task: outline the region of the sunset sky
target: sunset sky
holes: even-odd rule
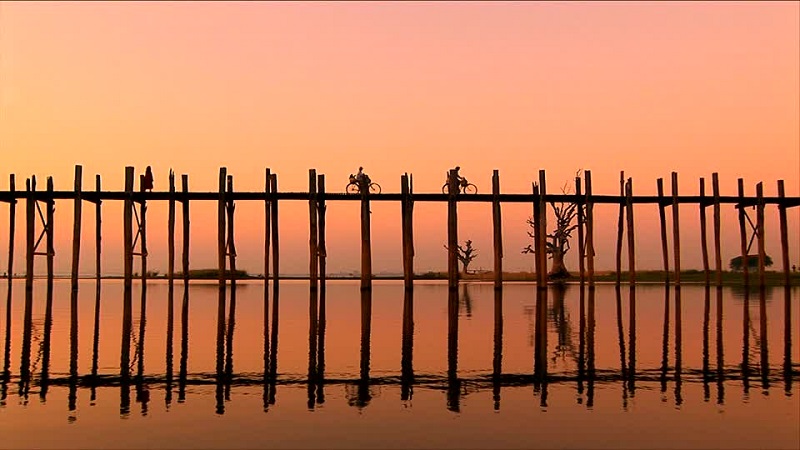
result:
[[[488,193],[492,169],[499,169],[503,192],[528,193],[539,169],[547,169],[549,191],[556,191],[580,169],[591,169],[596,194],[617,194],[620,170],[634,179],[634,194],[654,194],[659,176],[670,192],[669,172],[680,173],[680,194],[698,194],[698,179],[719,171],[723,196],[736,194],[736,178],[744,178],[748,195],[763,180],[766,196],[776,195],[776,180],[786,180],[788,195],[800,195],[800,2],[439,3],[95,2],[73,3],[0,2],[0,191],[8,188],[8,173],[16,173],[18,190],[32,173],[41,181],[52,174],[57,189],[72,189],[74,164],[83,164],[85,188],[94,189],[94,174],[102,174],[104,190],[122,190],[125,165],[154,167],[155,190],[166,190],[168,169],[189,174],[191,190],[215,190],[219,166],[227,166],[238,190],[262,191],[266,166],[278,174],[280,190],[306,190],[309,167],[326,175],[328,191],[341,191],[359,165],[388,192],[398,192],[401,173],[413,173],[415,192],[439,192],[447,169],[460,164],[464,176]],[[330,204],[328,211],[329,271],[354,271],[359,267],[358,205]],[[446,268],[446,205],[418,204],[415,209],[417,272]],[[373,271],[401,271],[399,204],[373,204]],[[308,209],[304,202],[281,205],[282,270],[288,274],[307,271]],[[237,241],[241,266],[255,273],[262,272],[263,203],[237,205]],[[490,205],[459,205],[460,239],[473,239],[480,253],[474,267],[492,267]],[[531,270],[533,258],[518,251],[527,244],[525,220],[531,205],[504,206],[505,269]],[[215,265],[215,204],[192,205],[192,265],[199,268]],[[661,259],[656,206],[636,207],[637,266],[642,269],[659,269]],[[121,272],[122,205],[104,203],[104,271]],[[152,203],[149,210],[150,267],[166,269],[166,205]],[[598,268],[613,269],[616,206],[597,208]],[[697,206],[681,206],[683,268],[700,268]],[[72,215],[71,201],[56,204],[57,271],[68,271]],[[723,212],[723,261],[738,255],[738,225],[732,205]],[[94,208],[85,205],[82,272],[92,272]],[[767,209],[767,252],[780,264],[776,208]],[[0,273],[7,267],[8,206],[0,204]],[[16,272],[24,271],[24,216],[18,207]],[[791,259],[800,265],[798,211],[790,214]],[[574,252],[567,264],[577,271]]]

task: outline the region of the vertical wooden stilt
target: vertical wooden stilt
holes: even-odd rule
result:
[[[784,201],[785,195],[784,180],[778,180],[778,195],[780,203],[778,207],[779,211],[780,234],[781,238],[782,261],[784,276],[784,286],[790,286],[790,271],[789,260],[788,237],[787,212]]]
[[[629,282],[632,288],[636,281],[635,256],[634,221],[634,216],[632,198],[632,178],[629,178],[625,189],[626,199],[627,232],[628,253],[629,263]]]
[[[325,176],[321,174],[317,177],[318,199],[318,205],[317,209],[318,215],[318,251],[319,279],[323,289],[325,289],[326,277],[326,216],[325,193]]]
[[[457,206],[457,197],[459,190],[458,173],[455,169],[449,171],[448,182],[448,243],[447,247],[448,251],[448,285],[449,289],[456,289],[458,285],[458,261],[457,257],[458,247]]]
[[[541,202],[539,201],[540,193],[538,183],[532,182],[532,193],[534,197],[533,204],[532,224],[533,232],[533,240],[534,258],[537,289],[542,287],[542,273],[544,269],[540,255],[541,247],[540,243],[541,239],[541,231],[539,222],[541,217]]]
[[[190,215],[188,194],[189,190],[188,175],[183,173],[181,177],[182,207],[182,263],[183,295],[181,309],[181,340],[180,375],[179,400],[181,400],[184,389],[187,370],[188,354],[188,331],[189,309],[189,274],[190,220]]]
[[[101,285],[101,269],[102,215],[102,203],[100,196],[102,190],[101,185],[101,176],[96,173],[95,184],[95,189],[97,197],[95,200],[95,296],[93,334],[93,341],[92,376],[96,378],[98,371],[99,341],[100,313]]]
[[[173,352],[174,320],[174,287],[175,231],[176,199],[175,201],[175,178],[174,173],[170,168],[169,175],[168,223],[168,266],[167,270],[168,288],[167,325],[166,349],[168,365],[168,377],[171,377],[171,364]]]
[[[147,209],[146,198],[144,197],[145,189],[141,189],[141,193],[139,233],[140,237],[141,283],[140,316],[138,341],[136,350],[138,355],[137,376],[140,386],[144,371],[145,332],[146,328],[147,306],[147,281],[148,277],[147,250],[147,232],[146,221]],[[141,389],[138,385],[136,389]]]
[[[539,172],[539,215],[539,250],[538,255],[542,269],[540,273],[541,279],[537,287],[546,288],[548,279],[547,260],[547,200],[546,177],[545,170],[541,169]]]
[[[585,179],[586,193],[586,245],[587,269],[590,287],[594,287],[594,256],[595,254],[593,240],[594,236],[593,231],[593,205],[592,194],[591,171],[588,170],[584,172]]]
[[[624,221],[625,203],[624,199],[625,195],[625,186],[624,171],[620,171],[620,196],[617,233],[616,256],[616,285],[619,286],[621,281],[621,276],[622,244],[624,228]]]
[[[582,197],[582,189],[580,176],[576,176],[575,181],[575,189],[577,208],[577,222],[578,240],[579,276],[581,285],[585,282],[585,255],[586,257],[585,232],[585,212],[584,207],[585,203]]]
[[[361,289],[371,289],[372,285],[372,270],[371,247],[371,229],[369,197],[369,187],[367,182],[363,181],[359,181],[360,185],[361,199]]]
[[[665,205],[663,185],[663,179],[659,178],[657,181],[658,202],[660,226],[660,232],[662,248],[662,254],[665,282],[668,284],[670,280],[669,261],[667,237],[666,217],[665,210]]]
[[[707,235],[706,206],[707,206],[705,192],[705,180],[701,176],[700,181],[700,221],[701,243],[702,256],[704,275],[704,280],[707,287],[710,283],[710,278],[709,261],[707,241]]]
[[[124,270],[123,324],[122,329],[121,364],[120,370],[122,378],[127,379],[130,373],[130,369],[129,365],[130,359],[131,330],[132,326],[132,282],[133,260],[133,194],[134,176],[133,167],[129,166],[125,168],[125,194],[123,218],[124,244],[125,253]]]
[[[678,176],[677,172],[672,172],[671,176],[672,192],[672,208],[673,230],[673,244],[674,248],[673,252],[675,275],[675,285],[680,287],[681,281],[681,270],[680,261],[681,257],[680,250],[679,216],[678,193]]]
[[[756,195],[757,199],[756,228],[757,234],[758,256],[759,286],[763,288],[765,285],[765,267],[766,255],[765,251],[764,216],[764,211],[765,205],[763,195],[763,185],[760,181],[756,186]]]
[[[219,171],[218,202],[218,266],[218,303],[217,326],[217,373],[219,377],[223,374],[224,346],[224,340],[226,324],[225,314],[226,310],[226,219],[226,200],[225,196],[227,177],[227,169],[223,166]]]
[[[236,307],[236,285],[237,277],[236,258],[237,254],[235,244],[235,228],[234,224],[235,210],[235,204],[233,198],[233,194],[234,188],[232,175],[227,175],[227,186],[226,205],[227,227],[226,246],[229,259],[230,275],[230,301],[229,314],[227,324],[226,345],[226,365],[225,369],[226,381],[229,382],[233,371],[233,335],[235,329]]]
[[[495,289],[501,289],[503,280],[502,267],[503,250],[501,212],[501,208],[499,199],[500,191],[499,171],[494,169],[492,179],[492,189],[493,197],[492,208],[493,230],[494,269],[494,285]]]
[[[744,283],[745,287],[749,287],[749,273],[748,254],[747,234],[745,224],[744,187],[744,180],[740,178],[737,180],[738,184],[738,188],[739,204],[737,205],[738,209],[738,214],[740,233],[741,256],[742,258],[741,262],[742,266]]]
[[[70,352],[71,356],[70,373],[72,377],[77,376],[78,332],[78,280],[82,213],[82,167],[76,164],[75,169],[74,191],[75,189],[74,212],[73,240],[71,274],[70,322]]]
[[[715,261],[716,283],[717,288],[722,286],[722,267],[721,244],[721,223],[720,214],[721,210],[720,205],[719,180],[718,175],[715,171],[712,175],[713,205],[714,233]]]
[[[317,220],[318,216],[317,211],[317,195],[316,191],[317,179],[316,169],[310,169],[309,172],[309,258],[309,268],[310,288],[315,291],[318,286],[318,233]]]
[[[16,209],[17,200],[12,198],[9,204],[9,246],[7,276],[6,322],[4,361],[3,372],[4,376],[8,374],[10,369],[11,326],[12,316],[11,317],[12,301],[13,269],[14,252]],[[15,175],[10,173],[10,179],[9,191],[13,198],[15,191]]]
[[[273,197],[270,207],[271,211],[272,235],[272,263],[273,273],[272,277],[273,285],[273,295],[276,296],[279,288],[279,240],[278,200],[277,198],[278,190],[277,174],[271,174],[270,178],[271,190]],[[277,303],[273,304],[273,320],[276,316]],[[273,325],[277,328],[277,322]],[[277,301],[277,296],[273,301]]]
[[[263,326],[264,332],[263,336],[264,342],[264,376],[267,376],[269,364],[269,351],[270,347],[269,336],[270,323],[269,316],[269,290],[270,268],[271,232],[271,219],[270,215],[271,201],[271,170],[266,167],[265,174],[265,195],[264,212],[265,216],[264,225],[265,229],[264,240],[264,263],[263,322]]]
[[[52,176],[47,178],[46,213],[45,227],[46,241],[46,264],[47,268],[46,283],[46,302],[43,345],[42,368],[42,379],[47,380],[49,376],[48,372],[49,368],[50,357],[53,309],[54,255],[54,235],[53,231],[54,219],[54,203],[53,193],[54,189]],[[46,381],[43,381],[41,395],[43,399],[46,392]]]
[[[404,286],[407,290],[413,287],[413,246],[411,242],[411,227],[413,227],[412,215],[409,210],[412,208],[410,196],[410,187],[408,174],[401,175],[401,213],[403,258],[404,280]]]
[[[36,181],[35,176],[26,180],[26,270],[25,293],[25,303],[23,325],[23,349],[21,357],[22,362],[20,372],[22,380],[26,380],[29,376],[30,366],[31,336],[33,291],[35,239],[35,224],[36,196],[35,192],[36,188]]]

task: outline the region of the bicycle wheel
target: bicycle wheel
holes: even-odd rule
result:
[[[380,194],[381,192],[381,188],[379,184],[375,183],[370,183],[369,188],[369,193],[372,194]]]
[[[476,186],[474,184],[470,183],[465,186],[464,189],[464,193],[467,194],[477,194],[478,191]]]
[[[357,194],[359,193],[359,189],[357,184],[355,183],[349,183],[346,187],[346,192],[349,194]]]
[[[442,193],[444,194],[448,194],[449,192],[449,185],[450,184],[446,183],[442,186]]]

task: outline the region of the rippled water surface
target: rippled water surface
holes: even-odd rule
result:
[[[165,281],[148,281],[143,321],[141,284],[134,283],[131,333],[124,333],[123,282],[114,280],[102,281],[98,326],[95,330],[95,281],[79,282],[76,355],[71,349],[70,283],[58,280],[53,287],[51,320],[48,327],[46,282],[35,281],[29,337],[24,328],[25,282],[14,281],[11,310],[0,308],[6,371],[0,401],[1,448],[144,448],[212,447],[341,448],[371,447],[402,448],[800,448],[798,317],[800,289],[769,288],[764,292],[727,288],[637,286],[634,290],[603,285],[591,290],[575,285],[538,292],[533,284],[509,284],[499,293],[489,284],[463,284],[456,296],[448,293],[447,284],[418,282],[413,292],[405,292],[402,281],[375,282],[372,294],[360,292],[358,281],[328,281],[323,293],[311,294],[307,281],[282,281],[277,298],[270,286],[266,313],[263,281],[238,282],[234,299],[229,287],[221,310],[217,283],[192,282],[187,296],[176,282],[171,327],[168,288]],[[121,350],[130,342],[129,357]]]

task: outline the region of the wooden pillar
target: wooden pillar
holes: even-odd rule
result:
[[[264,376],[267,376],[269,364],[269,352],[270,346],[269,331],[270,327],[269,312],[269,290],[270,268],[271,234],[271,191],[271,169],[265,168],[265,183],[264,224],[265,228],[264,241],[264,263],[263,322],[264,336],[263,334],[264,344],[263,342],[264,350]]]
[[[317,209],[318,215],[318,252],[319,278],[323,289],[325,288],[326,276],[326,216],[325,193],[325,176],[321,173],[317,178],[318,200],[318,205]]]
[[[76,164],[75,169],[74,192],[75,190],[74,209],[73,241],[72,254],[71,278],[70,317],[70,372],[71,376],[77,376],[78,334],[78,280],[80,249],[81,230],[82,214],[82,167]]]
[[[20,373],[22,379],[24,380],[29,376],[30,366],[30,356],[32,316],[34,265],[35,234],[36,208],[35,201],[36,180],[35,175],[26,180],[26,271],[25,294],[25,303],[23,325],[23,348],[21,357],[22,361]]]
[[[12,197],[9,204],[9,245],[7,279],[6,323],[4,365],[3,371],[8,373],[10,366],[11,324],[12,319],[11,316],[13,273],[14,247],[15,235],[16,207],[17,200],[13,198],[15,193],[15,174],[10,174],[10,182],[9,191]]]
[[[121,375],[125,380],[129,376],[130,370],[129,366],[130,358],[131,331],[132,325],[132,286],[133,250],[133,194],[134,176],[133,167],[129,166],[125,168],[125,195],[123,216],[124,252],[124,284],[123,313],[121,355]]]
[[[47,177],[47,183],[45,233],[46,235],[46,265],[47,269],[46,282],[46,302],[43,343],[42,372],[43,378],[48,379],[48,372],[50,356],[50,347],[52,326],[53,308],[54,254],[54,235],[53,231],[54,219],[54,200],[53,193],[54,189],[52,177]],[[44,395],[46,389],[43,385],[42,395]]]
[[[226,193],[227,171],[225,167],[219,169],[218,202],[218,274],[218,303],[217,326],[217,374],[221,375],[223,371],[225,326],[226,321],[225,317],[226,307],[226,208]]]
[[[577,220],[579,263],[579,276],[581,285],[585,282],[585,255],[586,249],[584,231],[585,222],[584,205],[584,200],[582,197],[581,177],[576,176],[575,181],[575,188],[577,208]]]
[[[176,211],[175,188],[175,178],[174,173],[170,168],[169,175],[168,223],[168,266],[167,270],[168,286],[167,326],[167,335],[166,339],[167,347],[167,359],[170,363],[170,369],[167,375],[171,377],[171,370],[174,318],[174,270],[175,248],[175,221]]]
[[[188,174],[182,174],[181,179],[182,203],[182,264],[183,286],[183,295],[181,309],[181,354],[180,371],[183,386],[185,383],[186,368],[188,357],[188,342],[189,286],[189,278],[190,224],[190,215],[188,195],[189,191]]]
[[[492,179],[492,192],[493,196],[492,203],[493,235],[494,265],[494,285],[495,289],[501,289],[503,280],[502,267],[503,249],[502,232],[501,209],[499,198],[500,192],[499,170],[494,169]]]
[[[765,263],[766,259],[765,246],[765,240],[764,227],[765,223],[764,218],[764,211],[765,205],[763,195],[763,185],[760,181],[756,186],[757,208],[756,220],[758,253],[759,285],[762,289],[765,285]]]
[[[407,290],[413,288],[414,271],[413,260],[414,255],[413,246],[413,201],[411,197],[411,184],[409,175],[407,173],[401,176],[401,197],[402,233],[403,258],[404,278],[404,285]]]
[[[744,186],[744,180],[740,178],[737,180],[738,184],[738,195],[739,199],[738,210],[738,214],[740,233],[741,256],[742,258],[741,263],[742,265],[744,285],[749,287],[749,278],[748,255],[747,233],[745,225]]]
[[[533,204],[532,224],[533,232],[533,240],[534,258],[536,278],[537,289],[542,287],[542,276],[541,274],[544,269],[542,266],[540,255],[540,236],[541,232],[539,224],[541,215],[540,211],[541,207],[541,204],[539,200],[540,192],[538,184],[534,182],[532,184],[532,193],[534,197]]]
[[[95,303],[94,307],[93,340],[92,376],[96,378],[98,369],[99,336],[100,318],[101,280],[101,253],[102,231],[102,203],[100,196],[102,191],[101,184],[101,176],[96,173],[95,184],[95,190],[97,197],[95,200]]]
[[[273,294],[276,295],[279,288],[279,235],[278,200],[278,189],[277,174],[270,174],[270,180],[271,192],[273,199],[270,206],[271,214],[272,231],[271,235],[272,239],[272,263],[273,273],[272,277],[273,285]],[[277,309],[276,297],[273,302],[273,319],[277,314],[276,307]],[[273,325],[277,328],[277,322]]]
[[[785,203],[785,195],[784,180],[777,180],[779,203],[778,207],[779,211],[779,223],[781,239],[782,261],[784,276],[784,286],[790,286],[790,271],[789,260],[788,237],[787,212]]]
[[[658,203],[660,226],[660,232],[662,248],[662,255],[664,271],[665,281],[668,284],[670,280],[667,235],[665,207],[666,204],[664,198],[663,179],[658,177],[657,182]]]
[[[721,223],[720,214],[721,210],[720,205],[719,180],[718,173],[714,172],[712,175],[713,205],[714,231],[715,262],[716,280],[716,286],[718,287],[722,286],[722,268],[721,245]]]
[[[629,178],[625,189],[626,199],[627,232],[629,267],[629,281],[632,290],[636,280],[635,257],[634,221],[633,205],[632,200],[632,178]]]
[[[310,169],[309,172],[309,259],[309,270],[310,288],[315,291],[318,286],[318,232],[317,221],[318,217],[317,210],[317,195],[316,191],[317,177],[315,169]]]
[[[141,188],[140,218],[139,229],[140,233],[141,287],[140,310],[139,331],[137,347],[136,351],[138,355],[137,377],[140,381],[143,377],[144,371],[145,337],[147,310],[147,280],[148,276],[147,253],[146,214],[147,208],[145,196],[145,189]]]
[[[673,229],[673,244],[674,248],[673,252],[675,275],[675,285],[680,287],[681,281],[681,270],[680,261],[681,257],[680,250],[679,216],[678,193],[678,176],[677,172],[672,172],[671,176],[672,192],[672,207]]]
[[[620,200],[619,205],[617,242],[616,245],[616,285],[619,286],[621,281],[621,275],[622,245],[624,226],[624,221],[625,203],[624,199],[625,195],[625,188],[624,171],[620,171]]]
[[[235,329],[236,305],[236,282],[237,276],[235,238],[235,229],[234,222],[235,204],[233,198],[233,179],[232,175],[227,175],[227,186],[226,205],[227,227],[226,246],[229,259],[230,275],[230,305],[227,326],[226,345],[226,364],[225,368],[226,380],[230,380],[233,369],[233,333]]]
[[[448,242],[447,246],[448,252],[448,285],[449,289],[456,289],[458,285],[458,243],[457,210],[457,196],[459,191],[458,176],[457,171],[453,169],[449,171],[448,182]]]
[[[547,220],[546,179],[545,170],[541,169],[539,172],[539,222],[539,250],[537,254],[539,258],[541,267],[540,275],[541,279],[537,286],[543,289],[547,287]]]
[[[371,247],[371,230],[370,219],[369,190],[368,182],[359,181],[360,185],[361,203],[361,289],[371,289],[372,285],[372,270]]]
[[[700,200],[699,204],[700,212],[700,221],[701,243],[702,256],[704,275],[704,280],[707,287],[710,283],[710,278],[709,261],[707,241],[706,201],[705,192],[705,180],[701,176],[700,181]]]
[[[586,194],[586,249],[588,280],[589,278],[589,286],[594,288],[594,258],[595,254],[593,241],[594,237],[593,230],[593,205],[592,194],[591,171],[589,170],[584,172],[585,178]]]

